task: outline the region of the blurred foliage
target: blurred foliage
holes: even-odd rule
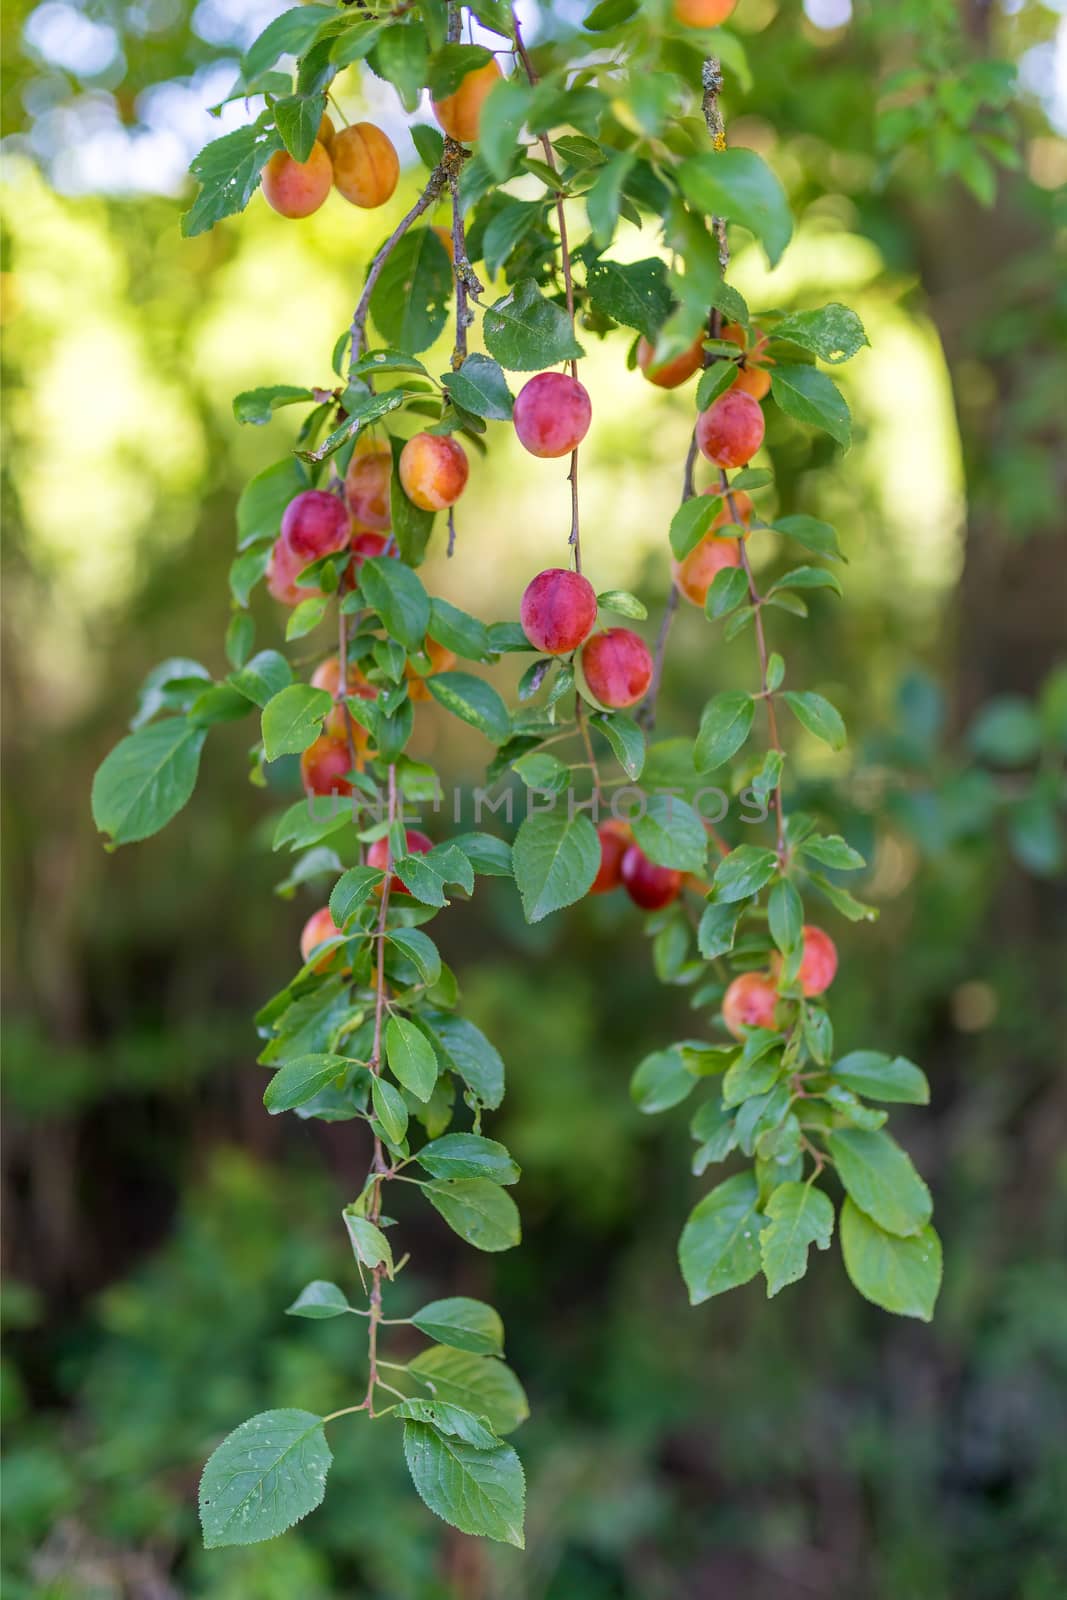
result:
[[[933,1328],[899,1327],[849,1296],[835,1252],[818,1259],[806,1283],[768,1305],[755,1287],[691,1313],[671,1258],[691,1193],[683,1119],[652,1126],[631,1108],[624,1085],[641,1051],[688,1020],[686,993],[657,985],[634,920],[614,898],[530,930],[503,888],[456,912],[449,937],[470,1013],[503,1048],[510,1074],[501,1130],[522,1164],[523,1249],[472,1264],[431,1221],[418,1254],[434,1275],[402,1291],[483,1293],[503,1310],[536,1416],[524,1434],[531,1498],[527,1556],[450,1541],[380,1464],[366,1471],[359,1427],[338,1438],[335,1493],[302,1528],[267,1548],[202,1554],[195,1531],[195,1477],[207,1447],[260,1404],[343,1405],[359,1376],[360,1344],[335,1323],[289,1324],[280,1311],[306,1279],[350,1273],[330,1221],[366,1162],[350,1127],[282,1131],[263,1114],[248,1015],[284,978],[311,896],[273,902],[263,794],[247,786],[241,736],[221,739],[186,818],[142,851],[104,857],[88,821],[88,782],[152,661],[172,652],[219,664],[235,494],[283,446],[230,420],[230,394],[310,360],[317,380],[380,225],[330,208],[295,232],[257,205],[241,227],[180,244],[176,201],[102,194],[106,153],[77,169],[101,129],[156,136],[175,111],[142,92],[165,79],[202,105],[197,75],[236,59],[246,7],[87,6],[123,49],[87,78],[14,39],[31,8],[7,11],[4,127],[68,194],[57,196],[23,162],[12,162],[5,251],[5,980],[7,1023],[4,1586],[12,1600],[387,1598],[394,1600],[668,1600],[811,1593],[839,1600],[1053,1600],[1065,1591],[1067,1345],[1062,845],[1064,678],[1050,671],[1062,646],[1065,147],[1028,91],[1003,104],[1001,61],[1030,64],[1057,22],[1049,6],[858,5],[848,26],[818,31],[791,5],[741,0],[737,22],[756,80],[724,96],[732,139],[768,152],[803,217],[792,263],[771,276],[744,252],[738,282],[767,305],[847,288],[873,338],[848,391],[861,437],[844,461],[794,431],[769,434],[784,503],[836,521],[850,558],[844,606],[820,598],[815,630],[777,626],[797,678],[833,687],[863,745],[853,770],[808,759],[797,798],[870,852],[878,925],[849,934],[836,994],[841,1045],[872,1033],[924,1064],[933,1082],[933,1115],[903,1132],[934,1184],[946,1247],[945,1295]],[[685,407],[648,392],[611,345],[590,360],[605,421],[588,469],[590,567],[597,578],[664,595],[663,508],[675,503]],[[549,504],[541,481],[505,453],[469,496],[456,561],[435,575],[470,610],[504,613],[537,563]],[[744,643],[709,664],[684,616],[660,718],[667,734],[748,669]],[[456,780],[478,767],[479,745],[443,734],[430,709],[421,735]],[[279,630],[266,606],[256,612],[264,643]]]

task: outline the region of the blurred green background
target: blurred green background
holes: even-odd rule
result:
[[[238,429],[230,397],[259,382],[323,382],[370,253],[415,190],[414,164],[386,215],[357,214],[336,196],[305,224],[282,222],[256,197],[246,216],[190,243],[178,238],[181,176],[245,45],[279,5],[46,2],[5,16],[4,479],[5,1494],[4,1591],[12,1600],[326,1600],[793,1600],[1058,1600],[1067,1587],[1067,1314],[1062,823],[1067,462],[1063,183],[1067,180],[1067,44],[1061,6],[741,0],[736,20],[755,83],[734,72],[723,99],[732,141],[767,153],[790,189],[799,235],[775,274],[743,247],[733,277],[755,307],[846,301],[862,314],[872,345],[842,373],[858,436],[848,456],[768,411],[781,508],[834,521],[849,559],[844,604],[816,594],[807,626],[777,612],[774,630],[795,682],[832,693],[854,734],[847,760],[800,745],[791,803],[816,808],[870,855],[874,927],[823,919],[843,950],[833,997],[840,1046],[875,1044],[913,1056],[932,1077],[933,1108],[894,1120],[933,1188],[947,1260],[935,1324],[897,1323],[855,1298],[834,1249],[771,1303],[757,1283],[691,1312],[674,1263],[675,1237],[696,1196],[683,1111],[644,1120],[629,1103],[628,1074],[645,1050],[701,1029],[684,990],[656,982],[639,919],[616,895],[526,929],[512,888],[495,883],[440,923],[469,1011],[506,1056],[510,1089],[494,1125],[522,1163],[523,1247],[505,1257],[476,1257],[433,1217],[403,1218],[416,1261],[396,1303],[466,1291],[499,1304],[535,1414],[519,1435],[531,1496],[527,1553],[477,1545],[434,1522],[407,1485],[399,1447],[371,1454],[365,1425],[339,1431],[327,1505],[275,1545],[202,1553],[194,1513],[198,1468],[224,1431],[266,1405],[342,1406],[356,1391],[363,1353],[346,1326],[291,1322],[281,1312],[308,1278],[352,1275],[339,1217],[368,1159],[358,1127],[270,1121],[250,1014],[295,968],[297,935],[323,884],[275,895],[286,866],[268,850],[272,818],[296,790],[288,769],[267,794],[246,784],[248,730],[216,733],[192,805],[159,839],[108,857],[88,817],[91,771],[126,727],[144,673],[166,655],[194,657],[221,674],[235,499],[245,479],[286,452],[288,422]],[[677,498],[692,395],[658,393],[625,368],[625,344],[588,339],[595,425],[583,453],[583,544],[595,586],[637,588],[656,617],[668,584],[666,528]],[[527,579],[561,557],[569,517],[564,477],[497,428],[461,507],[457,555],[431,555],[428,586],[485,618],[512,617]],[[728,645],[691,611],[675,631],[659,723],[663,736],[692,727],[709,690],[752,682],[751,640]],[[453,782],[477,782],[488,746],[423,706],[415,745]],[[383,85],[351,82],[341,103],[385,122],[413,165],[411,143]],[[259,646],[281,642],[281,622],[264,595],[254,601]],[[632,231],[619,248],[636,256],[655,246]]]

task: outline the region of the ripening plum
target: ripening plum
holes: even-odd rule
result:
[[[349,567],[349,576],[355,581],[365,561],[384,555],[392,542],[392,554],[395,559],[399,556],[399,552],[390,535],[367,530],[358,530],[351,539],[350,546],[353,552],[353,557]]]
[[[469,464],[463,448],[453,437],[422,432],[413,436],[404,446],[399,461],[399,478],[405,493],[414,504],[424,510],[437,511],[453,505],[462,493],[469,475]]]
[[[316,948],[326,942],[340,935],[342,930],[337,927],[328,906],[324,906],[313,913],[306,922],[300,936],[300,950],[302,961],[307,964]],[[336,951],[330,950],[315,966],[315,971],[322,971],[329,967]]]
[[[829,935],[814,925],[804,925],[802,932],[802,956],[798,975],[803,994],[808,997],[818,996],[826,991],[836,975],[838,960],[836,945]]]
[[[720,570],[741,565],[739,541],[728,538],[720,538],[709,532],[680,562],[672,559],[671,567],[674,584],[680,593],[695,606],[703,608],[712,583]]]
[[[582,384],[567,374],[558,372],[543,372],[529,379],[517,396],[513,412],[513,420],[517,436],[526,450],[537,457],[551,459],[570,454],[584,439],[591,423],[591,405],[588,393]]]
[[[302,559],[305,566],[348,545],[350,535],[350,516],[341,499],[327,491],[312,489],[301,492],[286,507],[281,524],[281,535],[294,555]]]
[[[347,741],[348,726],[351,722],[354,747],[359,755],[365,754],[369,744],[369,733],[361,724],[347,716],[340,691],[340,670],[339,657],[335,654],[325,659],[316,669],[311,679],[312,687],[327,690],[337,703],[325,719],[324,732],[327,737],[341,741]],[[347,667],[347,696],[363,699],[375,699],[379,690],[367,681],[358,663],[350,660]]]
[[[336,134],[335,124],[327,113],[323,113],[317,134],[317,141],[330,153]]]
[[[364,527],[380,531],[388,531],[391,527],[390,500],[390,487],[392,471],[392,455],[390,450],[374,442],[369,435],[364,435],[354,451],[345,474],[345,498],[354,519]]]
[[[386,203],[396,190],[399,174],[399,158],[392,141],[380,128],[370,122],[359,122],[345,128],[335,135],[330,155],[332,161],[335,186],[345,199],[362,209],[374,209]]]
[[[370,844],[367,854],[367,865],[384,871],[389,860],[389,850],[388,837],[384,835]],[[433,848],[433,841],[421,831],[408,828],[405,832],[405,851],[406,855],[425,854]],[[396,875],[390,877],[389,891],[391,895],[406,894],[410,893]]]
[[[639,340],[637,352],[637,365],[648,381],[661,388],[670,389],[678,387],[702,367],[704,360],[703,341],[707,334],[702,330],[688,350],[656,366],[652,365],[654,356],[654,344],[643,336]]]
[[[351,794],[353,785],[345,775],[353,768],[347,740],[323,735],[316,739],[302,754],[300,764],[302,782],[308,796],[323,796],[331,794]]]
[[[478,136],[482,106],[490,93],[502,76],[500,67],[493,57],[482,66],[467,73],[453,94],[432,102],[434,116],[445,133],[460,143],[471,144]]]
[[[589,890],[589,894],[601,894],[610,892],[622,883],[620,872],[622,860],[631,842],[631,830],[628,824],[621,820],[612,818],[599,825],[597,831],[601,852],[601,858],[597,873]]]
[[[262,190],[267,203],[279,214],[290,219],[298,219],[311,215],[325,202],[333,182],[333,167],[327,150],[317,139],[306,162],[298,162],[285,150],[275,152],[266,163],[262,176]]]
[[[755,328],[747,330],[738,324],[725,324],[721,331],[721,337],[736,344],[743,353],[743,361],[731,386],[734,390],[741,390],[757,401],[764,399],[771,389],[771,376],[766,367],[775,363],[764,354],[768,343],[768,337]]]
[[[404,672],[408,682],[408,694],[411,701],[428,702],[433,698],[427,684],[427,678],[452,669],[456,665],[457,657],[455,653],[428,635],[424,644],[424,653],[429,658],[430,668],[427,673],[422,674],[410,660]]]
[[[620,865],[620,878],[623,886],[632,901],[644,910],[658,910],[671,903],[681,891],[683,875],[680,871],[653,863],[636,844],[631,844],[624,852]]]
[[[322,593],[316,586],[299,587],[296,581],[300,573],[309,563],[302,557],[294,553],[286,540],[279,537],[272,548],[266,572],[267,587],[273,598],[286,605],[295,606],[301,601]]]
[[[686,26],[705,29],[717,26],[729,18],[736,6],[738,0],[673,0],[674,15],[679,22]]]
[[[549,655],[568,655],[587,638],[596,623],[597,603],[595,590],[583,576],[569,569],[546,569],[534,578],[524,591],[520,607],[520,621],[527,638],[536,650]]]
[[[724,468],[735,468],[747,464],[759,449],[764,437],[764,418],[759,404],[749,395],[732,387],[715,400],[709,408],[699,414],[696,426],[697,441],[702,454],[715,465]]]
[[[623,628],[612,628],[593,635],[582,648],[581,663],[587,686],[595,699],[608,709],[622,709],[635,704],[643,698],[652,680],[654,662],[644,641],[633,631]]]
[[[754,510],[753,503],[750,496],[743,490],[731,491],[730,497],[737,512],[737,519],[747,532]],[[725,527],[735,525],[735,519],[729,500],[724,499],[723,506],[712,522],[710,531],[714,532]],[[712,485],[703,491],[706,495],[717,495],[721,493],[719,485]]]
[[[773,979],[766,973],[746,972],[734,979],[727,988],[722,1004],[723,1020],[729,1032],[737,1039],[744,1038],[744,1027],[773,1028],[778,995]]]

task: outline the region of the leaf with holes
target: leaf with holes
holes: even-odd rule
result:
[[[324,1498],[326,1478],[332,1459],[320,1416],[301,1410],[283,1409],[261,1413],[237,1427],[217,1448],[207,1462],[200,1482],[199,1507],[205,1547],[210,1549],[228,1545],[251,1544],[278,1536],[318,1506]]]

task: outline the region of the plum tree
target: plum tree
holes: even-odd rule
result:
[[[759,449],[764,437],[764,419],[760,405],[750,395],[732,388],[715,400],[707,410],[699,414],[696,426],[696,436],[700,451],[712,463],[721,468],[736,468],[746,465]]]
[[[386,870],[390,863],[391,855],[388,836],[383,835],[371,843],[367,852],[367,865],[382,871]],[[416,829],[406,829],[405,834],[405,855],[420,855],[428,853],[433,847],[433,841],[424,833]],[[388,881],[390,896],[397,895],[409,896],[410,892],[399,877],[392,873]]]
[[[655,345],[645,336],[640,337],[637,348],[637,363],[640,370],[649,382],[661,388],[672,389],[680,386],[702,367],[704,359],[704,334],[703,330],[695,339],[690,347],[682,353],[659,364],[654,364]]]
[[[299,162],[285,150],[276,151],[266,163],[262,176],[263,196],[272,209],[288,219],[304,218],[317,211],[327,198],[333,183],[333,168],[328,151],[317,139],[306,162]]]
[[[305,565],[343,549],[350,540],[350,516],[341,499],[328,491],[311,489],[300,492],[286,507],[281,523],[281,537],[296,558],[300,558]]]
[[[679,562],[673,558],[671,564],[673,580],[678,592],[694,605],[703,609],[710,588],[718,572],[728,567],[737,567],[742,564],[738,541],[727,537],[719,537],[710,532]]]
[[[778,992],[774,980],[766,973],[752,971],[740,974],[727,987],[722,1004],[722,1016],[727,1029],[735,1038],[744,1039],[746,1028],[756,1027],[770,1029],[774,1027],[776,1009],[778,1004]]]
[[[363,209],[374,209],[386,203],[395,191],[399,177],[399,157],[391,139],[379,128],[370,122],[357,122],[343,129],[334,137],[331,153],[335,186],[345,199]]]
[[[732,385],[733,390],[741,390],[758,402],[763,400],[770,393],[772,380],[767,366],[775,364],[765,353],[769,341],[767,335],[755,328],[747,330],[739,324],[724,324],[719,336],[736,344],[742,352],[742,359]]]
[[[528,380],[519,393],[514,404],[513,420],[517,436],[525,449],[535,456],[552,459],[571,454],[586,436],[591,422],[591,404],[587,389],[576,379],[561,372],[543,372]]]
[[[547,655],[569,655],[588,637],[596,623],[597,601],[595,589],[580,573],[552,567],[537,575],[524,590],[520,607],[520,620],[525,635],[534,648]]]
[[[621,865],[632,838],[632,830],[628,824],[618,819],[612,818],[601,823],[597,829],[597,836],[600,847],[600,863],[589,891],[592,896],[610,892],[621,885]]]
[[[630,844],[622,855],[619,870],[620,881],[632,901],[646,911],[660,910],[676,899],[682,889],[683,875],[680,870],[653,863],[636,844]]]
[[[502,76],[498,63],[493,59],[467,73],[453,93],[432,101],[433,113],[444,132],[461,144],[470,144],[478,138],[482,108],[486,100]]]
[[[409,439],[401,452],[398,469],[402,487],[410,500],[423,511],[438,511],[451,506],[458,500],[466,485],[469,473],[469,463],[463,447],[452,437],[421,432]]]
[[[645,642],[634,631],[623,628],[611,628],[595,634],[586,642],[581,651],[581,664],[588,690],[600,704],[610,709],[621,709],[637,704],[647,692],[653,677],[653,660]]]

